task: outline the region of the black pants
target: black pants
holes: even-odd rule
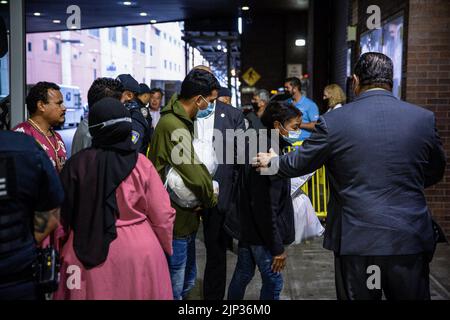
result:
[[[227,250],[232,240],[225,231],[223,227],[225,216],[219,212],[215,207],[207,212],[203,218],[203,222],[204,238],[206,250],[206,263],[203,286],[203,294],[205,300],[223,300],[225,295],[226,283],[226,256]]]
[[[381,300],[383,292],[387,300],[430,300],[429,267],[429,257],[425,254],[418,254],[416,255],[375,257],[361,256],[343,256],[335,255],[335,276],[337,296],[338,300]]]

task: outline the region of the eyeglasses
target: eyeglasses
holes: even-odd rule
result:
[[[210,102],[208,102],[201,94],[200,96],[209,106]]]

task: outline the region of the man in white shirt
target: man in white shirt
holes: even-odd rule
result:
[[[157,123],[159,122],[160,116],[161,105],[164,94],[162,90],[158,88],[153,88],[150,93],[150,102],[149,104],[150,114],[152,118],[152,125],[153,129],[156,128]]]

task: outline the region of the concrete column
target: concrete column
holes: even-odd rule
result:
[[[26,32],[25,21],[24,0],[17,0],[13,1],[10,1],[10,57],[10,82],[11,104],[11,128],[26,120],[26,116],[25,98],[26,92],[26,73],[25,38]]]

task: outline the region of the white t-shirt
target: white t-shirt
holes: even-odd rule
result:
[[[156,128],[156,126],[160,119],[161,115],[160,116],[160,111],[158,110],[159,111],[154,111],[150,109],[150,114],[152,118],[152,127],[155,128]]]

